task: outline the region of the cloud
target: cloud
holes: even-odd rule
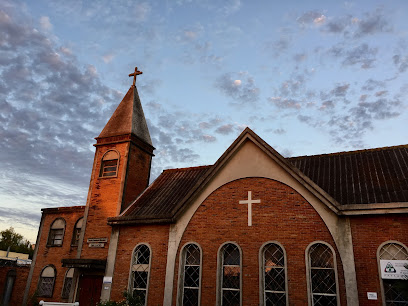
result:
[[[315,25],[319,25],[324,24],[326,20],[326,16],[319,11],[315,10],[314,11],[310,11],[306,12],[299,17],[297,19],[298,24],[304,27],[305,26],[313,24]]]
[[[291,109],[289,108],[296,109],[300,109],[301,107],[301,102],[293,99],[288,99],[280,97],[269,97],[268,100],[271,104],[275,105],[277,108],[282,109]]]
[[[220,76],[216,79],[215,86],[220,92],[233,100],[232,104],[237,105],[247,105],[252,104],[259,100],[260,89],[255,85],[255,82],[252,76],[250,76],[248,72],[241,72],[237,73],[226,73]]]
[[[372,12],[364,14],[364,17],[356,21],[357,26],[357,30],[355,33],[355,37],[361,37],[367,35],[371,35],[379,33],[390,32],[393,30],[387,19],[384,15],[384,9],[380,8]]]
[[[370,91],[377,90],[383,88],[385,88],[386,84],[384,81],[375,80],[370,78],[364,84],[361,89],[364,91]]]
[[[51,31],[53,27],[50,21],[49,17],[45,16],[42,16],[40,19],[40,25],[43,30],[47,31]]]
[[[336,85],[336,87],[331,91],[331,95],[332,94],[337,97],[345,97],[350,86],[350,84],[346,84],[342,85]]]
[[[116,56],[112,53],[107,53],[109,54],[106,54],[102,56],[102,60],[107,64],[111,62],[114,58]]]
[[[404,57],[398,54],[397,54],[393,56],[393,62],[399,72],[401,73],[405,72],[408,68],[408,56],[404,56]]]
[[[151,8],[149,4],[150,3],[144,2],[140,3],[137,3],[134,7],[133,14],[134,12],[134,18],[135,22],[142,22],[146,21],[151,11]]]
[[[329,49],[329,54],[336,57],[343,59],[341,63],[345,66],[361,65],[359,66],[363,69],[373,68],[376,60],[376,56],[378,52],[378,48],[373,48],[369,47],[367,43],[363,43],[359,45],[350,49],[346,49],[341,45],[336,45]]]

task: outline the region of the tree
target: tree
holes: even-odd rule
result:
[[[30,259],[32,258],[34,251],[31,246],[30,242],[26,239],[20,234],[16,233],[13,227],[9,227],[11,228],[1,231],[0,232],[0,250],[2,250],[6,251],[10,246],[10,251],[13,252],[28,254]]]

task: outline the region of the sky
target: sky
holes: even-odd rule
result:
[[[320,1],[170,0],[166,1],[108,0],[33,1],[0,0],[0,230],[12,227],[34,243],[36,239],[42,208],[85,205],[93,160],[95,140],[133,82],[128,76],[136,66],[144,73],[137,78],[137,85],[155,150],[152,168],[152,181],[165,169],[213,164],[244,129],[248,126],[285,157],[318,154],[407,144],[408,96],[408,4],[407,0],[371,1]]]

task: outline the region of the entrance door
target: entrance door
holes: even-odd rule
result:
[[[103,276],[87,275],[83,275],[80,277],[79,290],[79,304],[89,306],[95,306],[100,300],[101,291],[102,287]]]

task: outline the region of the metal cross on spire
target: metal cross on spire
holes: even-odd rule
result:
[[[134,73],[129,74],[129,77],[133,76],[134,77],[133,80],[133,86],[135,86],[136,80],[136,76],[144,73],[140,71],[139,72],[137,67],[136,66],[135,69]]]

